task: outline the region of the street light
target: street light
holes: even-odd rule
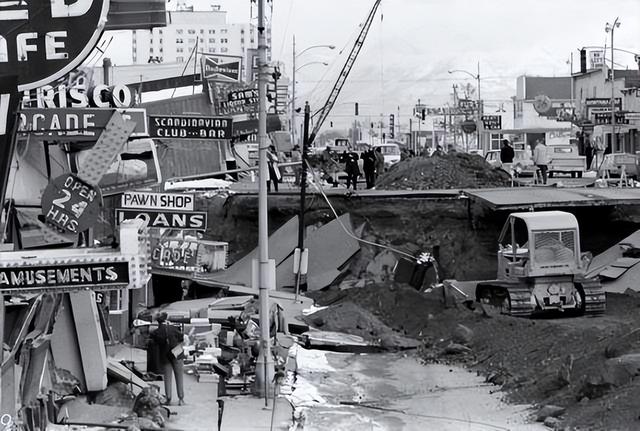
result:
[[[319,48],[327,48],[332,50],[335,49],[335,45],[314,45],[304,49],[300,52],[296,54],[295,34],[293,37],[292,64],[292,99],[291,120],[291,124],[292,144],[295,145],[296,143],[296,109],[295,105],[296,89],[296,71],[307,65],[296,68],[296,58],[300,56],[304,53],[312,49]],[[328,63],[322,63],[328,66]]]
[[[480,150],[480,124],[482,112],[481,100],[480,69],[480,65],[478,61],[477,66],[477,74],[473,74],[465,70],[456,69],[454,70],[449,70],[448,73],[451,74],[458,72],[464,73],[477,80],[477,84],[478,92],[477,96],[478,110],[478,115],[476,127],[477,139],[477,145]]]
[[[615,151],[615,147],[614,143],[616,139],[615,130],[615,80],[614,51],[614,32],[615,28],[620,27],[620,23],[617,17],[611,26],[607,21],[605,28],[606,33],[611,32],[611,124],[612,128],[611,143],[611,151],[614,152]]]
[[[307,66],[317,64],[321,64],[324,66],[328,66],[329,63],[328,62],[312,61],[301,66],[294,70],[296,71],[296,72]]]

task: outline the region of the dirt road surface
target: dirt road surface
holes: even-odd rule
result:
[[[300,348],[297,355],[298,371],[296,387],[292,398],[297,407],[305,409],[303,430],[390,430],[415,431],[428,429],[449,430],[498,430],[531,431],[548,429],[538,423],[526,423],[531,412],[526,405],[508,405],[501,400],[501,394],[495,385],[485,383],[484,379],[459,367],[435,364],[423,365],[416,356],[397,353],[371,354],[355,354],[311,351]]]

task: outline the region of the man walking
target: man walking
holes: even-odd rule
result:
[[[299,146],[296,144],[293,148],[291,154],[291,162],[302,162],[302,155]],[[301,185],[302,164],[298,165],[294,165],[293,167],[295,178],[294,184],[297,186]]]
[[[548,150],[546,146],[542,140],[538,139],[535,146],[533,154],[533,161],[535,165],[540,172],[542,176],[543,184],[547,185],[547,175],[548,165],[549,161]]]

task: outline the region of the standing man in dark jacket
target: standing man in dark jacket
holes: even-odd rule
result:
[[[508,163],[513,163],[514,155],[515,157],[514,149],[510,146],[510,142],[506,139],[502,139],[502,145],[500,153],[500,159],[503,164]]]
[[[176,356],[177,347],[182,345],[184,337],[183,333],[176,327],[166,323],[167,317],[167,313],[161,311],[156,317],[158,324],[158,329],[150,334],[153,343],[155,343],[159,351],[159,355],[160,365],[163,372],[163,377],[165,389],[165,394],[168,406],[171,402],[172,392],[172,374],[175,374],[176,386],[180,406],[184,404],[184,399],[183,376],[184,376],[183,363],[184,354],[180,351]]]
[[[345,170],[347,177],[347,188],[348,190],[353,182],[353,191],[357,190],[357,180],[360,174],[358,163],[359,158],[357,154],[353,152],[348,152],[344,151],[341,162],[345,162]]]
[[[363,161],[363,169],[366,182],[366,188],[370,189],[375,186],[375,179],[376,159],[372,148],[368,150],[363,152],[361,158]]]

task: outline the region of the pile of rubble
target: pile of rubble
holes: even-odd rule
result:
[[[359,335],[367,339],[379,338],[381,334],[393,334],[418,341],[418,353],[425,362],[463,363],[484,375],[487,381],[507,391],[509,400],[518,403],[533,403],[540,407],[536,420],[550,424],[557,428],[579,426],[583,429],[638,429],[637,398],[640,394],[640,380],[637,376],[640,368],[640,319],[637,314],[640,296],[608,295],[607,318],[527,319],[500,316],[486,317],[478,307],[472,310],[460,304],[444,306],[442,291],[436,288],[427,293],[421,293],[407,286],[389,281],[341,290],[337,287],[313,295],[319,305],[329,305],[327,309],[309,316],[308,323],[325,329]],[[552,405],[556,410],[552,413],[546,413]]]
[[[414,190],[437,189],[478,188],[503,187],[509,186],[511,182],[510,176],[505,171],[492,167],[481,156],[464,153],[453,152],[445,155],[429,157],[413,157],[400,162],[393,166],[390,170],[380,177],[377,189],[386,190]]]

